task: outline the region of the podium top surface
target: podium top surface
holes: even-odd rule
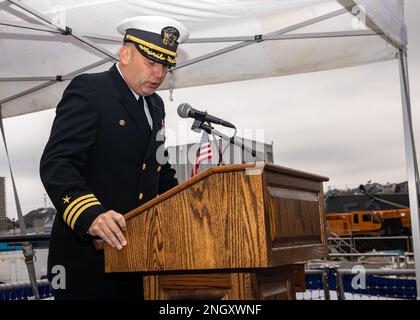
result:
[[[228,172],[243,171],[250,175],[261,175],[263,172],[268,171],[281,174],[285,174],[303,178],[318,182],[324,182],[330,179],[327,177],[305,172],[274,164],[263,162],[258,162],[256,163],[251,163],[239,164],[216,166],[208,168],[200,173],[175,187],[147,202],[124,215],[125,219],[127,220],[131,219],[146,210],[165,200],[198,182],[213,174],[226,173]]]

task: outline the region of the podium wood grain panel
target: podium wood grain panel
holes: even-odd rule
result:
[[[232,273],[228,272],[226,273],[189,274],[157,275],[145,276],[143,283],[144,284],[145,300],[189,300],[193,299],[210,300],[226,300],[253,299],[256,295],[256,288],[252,286],[251,281],[252,276],[248,273]]]
[[[162,274],[148,275],[144,276],[143,281],[145,296],[145,300],[190,300],[194,299],[215,300],[252,300],[256,299],[261,300],[281,299],[294,300],[296,290],[305,291],[305,275],[303,265],[290,265],[280,267],[257,269],[247,271],[237,272],[199,273],[195,272],[186,274]]]
[[[264,218],[264,208],[261,175],[246,175],[244,171],[238,171],[211,175],[186,189],[152,207],[134,218],[127,221],[127,229],[126,236],[129,244],[121,251],[111,250],[107,251],[106,272],[135,271],[216,269],[267,266],[268,262]]]
[[[105,244],[105,272],[144,272],[143,279],[145,299],[294,299],[296,290],[304,290],[304,271],[301,263],[311,259],[321,258],[327,255],[327,240],[323,207],[322,182],[328,178],[270,164],[256,163],[210,168],[141,206],[126,214],[127,228],[125,235],[129,244],[120,251]]]
[[[270,266],[283,265],[289,263],[296,263],[325,256],[327,249],[327,239],[324,235],[325,228],[322,227],[326,224],[322,204],[323,200],[322,187],[322,182],[327,180],[327,178],[317,176],[293,170],[283,170],[286,168],[274,166],[268,166],[264,173],[264,189],[265,199],[268,241],[271,243],[267,244],[271,251],[270,258]]]

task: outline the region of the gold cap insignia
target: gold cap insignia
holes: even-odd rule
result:
[[[170,47],[172,47],[176,44],[175,43],[179,37],[179,31],[174,27],[166,27],[162,29],[161,34],[163,41],[164,44]]]

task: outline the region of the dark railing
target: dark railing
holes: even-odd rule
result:
[[[348,299],[359,300],[371,300],[394,299],[415,300],[417,296],[416,288],[415,269],[392,269],[388,270],[378,269],[367,269],[363,271],[364,278],[363,282],[355,281],[356,276],[360,277],[360,273],[356,273],[354,269],[343,269],[336,267],[330,267],[328,268],[319,268],[306,270],[306,289],[305,293],[297,293],[297,299],[302,300],[344,300]]]
[[[35,234],[33,235],[16,235],[4,236],[0,236],[0,243],[20,243],[24,242],[45,241],[49,241],[50,239],[50,234]]]
[[[34,295],[32,290],[30,281],[25,281],[23,282],[19,282],[4,284],[0,284],[0,301],[13,300],[26,300],[33,299]],[[52,297],[52,291],[50,283],[46,278],[41,280],[37,280],[38,291],[40,299],[44,299]]]
[[[50,238],[50,234],[31,234],[27,235],[14,235],[0,236],[0,251],[17,251],[21,250],[22,256],[25,260],[28,270],[30,281],[17,282],[11,283],[0,283],[0,300],[13,300],[42,299],[52,296],[50,284],[47,279],[40,280],[36,280],[34,265],[35,260],[34,249],[47,248]]]

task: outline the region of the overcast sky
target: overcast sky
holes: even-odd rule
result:
[[[354,187],[369,180],[381,183],[406,181],[405,157],[398,63],[393,61],[331,71],[210,86],[175,90],[173,102],[169,101],[167,92],[160,93],[166,103],[167,127],[176,132],[192,123],[179,120],[175,110],[180,103],[186,102],[229,120],[242,129],[264,129],[266,143],[273,142],[275,163],[296,169],[327,176],[331,180],[323,185],[326,191],[330,185],[340,188]],[[48,138],[55,111],[54,109],[4,120],[9,149],[22,207],[24,213],[44,205],[43,197],[45,192],[39,178],[38,168],[41,154]],[[417,151],[420,149],[420,21],[420,2],[415,0],[406,0],[406,18],[409,40],[409,63],[412,110]],[[12,187],[3,145],[0,146],[0,176],[6,176],[7,200],[7,213],[10,218],[16,217]],[[171,139],[170,144],[178,142]],[[235,98],[227,100],[229,96]]]

